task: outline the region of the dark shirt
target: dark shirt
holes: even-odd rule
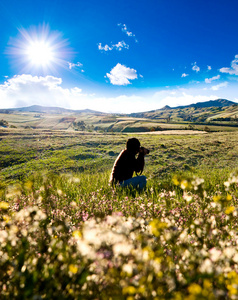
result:
[[[126,149],[121,151],[114,164],[111,175],[110,182],[113,183],[121,182],[128,179],[132,178],[134,172],[138,173],[143,171],[144,163],[144,155],[143,153],[139,153],[138,157],[136,158],[134,152],[130,152]]]

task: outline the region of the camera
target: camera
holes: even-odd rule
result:
[[[149,154],[150,151],[144,147],[140,147],[140,152],[144,154],[145,155]]]

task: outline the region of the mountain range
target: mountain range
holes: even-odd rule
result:
[[[0,127],[21,128],[60,130],[89,131],[106,132],[139,132],[158,131],[172,129],[182,129],[193,126],[200,130],[207,126],[213,126],[212,130],[220,130],[221,126],[232,128],[238,127],[238,103],[233,102],[225,99],[218,99],[205,102],[200,102],[185,106],[172,107],[166,106],[160,109],[136,113],[128,114],[105,113],[88,109],[82,110],[73,110],[57,107],[47,107],[36,105],[26,107],[6,109],[0,109]]]
[[[204,109],[215,108],[213,107],[220,108],[235,106],[238,108],[238,103],[225,99],[218,99],[216,100],[211,100],[203,102],[199,102],[197,103],[184,106],[171,107],[167,105],[164,107],[160,109],[144,112],[138,113],[134,113],[130,114],[131,116],[136,117],[148,117],[157,115],[161,115],[161,112],[166,112],[170,111],[173,112],[181,110],[188,111],[188,110],[193,111],[197,109],[201,109],[201,111]]]
[[[31,105],[33,106],[26,107],[14,108],[4,109],[0,109],[0,113],[4,113],[25,112],[46,113],[51,114],[63,114],[67,113],[82,114],[95,114],[93,115],[106,114],[103,112],[101,112],[88,109],[80,110],[75,110],[58,107],[48,107],[37,105]],[[129,114],[129,116],[136,117],[146,117],[147,115],[157,113],[155,112],[161,113],[161,111],[176,110],[180,109],[197,108],[204,108],[221,107],[238,106],[238,103],[225,99],[219,99],[215,100],[212,100],[204,102],[199,102],[197,103],[184,106],[171,107],[167,105],[165,107],[155,110],[143,112]]]
[[[0,109],[0,113],[4,113],[23,112],[32,112],[39,113],[58,114],[72,113],[81,114],[81,113],[88,114],[102,114],[102,112],[100,112],[88,109],[82,110],[77,110],[67,109],[59,107],[48,107],[37,105],[32,105],[32,106],[16,108],[2,109]]]

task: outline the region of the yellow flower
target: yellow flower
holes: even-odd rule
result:
[[[176,176],[174,176],[172,180],[174,184],[178,186],[179,184],[179,182]]]
[[[219,195],[217,195],[213,197],[213,199],[215,202],[219,202],[220,201],[222,197]]]
[[[186,189],[188,187],[188,183],[187,180],[182,180],[181,184],[181,188],[184,189]]]
[[[69,267],[69,271],[74,274],[76,274],[78,270],[77,266],[76,266],[72,264],[70,264]]]
[[[123,294],[135,294],[136,292],[136,288],[132,286],[127,286],[129,287],[124,287],[123,290]]]
[[[158,236],[160,235],[160,231],[168,227],[167,223],[163,222],[158,221],[160,220],[154,219],[155,220],[151,221],[149,225],[150,225],[151,231],[153,235]]]
[[[231,214],[235,209],[235,207],[233,206],[229,206],[231,207],[227,207],[225,211],[226,214]]]
[[[73,237],[74,237],[78,239],[82,237],[82,235],[80,231],[78,230],[76,230],[72,233]]]
[[[226,196],[227,201],[231,201],[232,200],[232,196],[229,194],[227,194],[227,198]]]
[[[205,279],[203,283],[203,287],[208,290],[209,288],[209,290],[212,289],[212,285],[210,281],[207,279]]]
[[[31,190],[33,185],[33,182],[29,180],[30,181],[27,181],[24,185],[25,188],[29,190]]]
[[[10,220],[10,217],[6,215],[5,216],[4,214],[3,219],[7,224]]]
[[[160,270],[157,274],[158,279],[159,278],[162,278],[163,276],[163,272],[161,271]]]
[[[9,204],[6,202],[2,201],[1,203],[0,201],[0,209],[7,210],[9,208]]]
[[[195,283],[191,284],[188,288],[188,289],[190,293],[190,294],[197,295],[201,293],[202,292],[202,288],[200,287],[201,286]]]

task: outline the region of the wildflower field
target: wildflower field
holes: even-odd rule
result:
[[[237,169],[238,157],[238,133],[211,133],[203,135],[185,136],[137,136],[143,145],[152,150],[146,159],[145,174],[148,178],[147,187],[144,191],[114,188],[108,184],[110,170],[117,155],[124,146],[129,135],[58,134],[54,133],[3,131],[0,138],[0,180],[0,299],[193,299],[238,299],[238,173]]]

